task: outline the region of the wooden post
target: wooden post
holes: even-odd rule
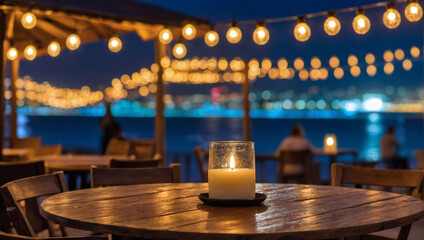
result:
[[[0,161],[3,161],[3,156],[2,152],[4,145],[5,120],[5,96],[4,98],[5,90],[5,79],[6,49],[6,43],[7,45],[6,36],[7,26],[8,22],[7,19],[7,15],[4,10],[1,10],[0,13]]]
[[[245,76],[245,80],[242,85],[242,89],[243,107],[244,116],[243,117],[243,130],[244,140],[247,141],[251,141],[252,139],[251,127],[250,110],[250,103],[249,99],[250,87],[250,82],[248,76],[249,67],[248,66],[248,62],[245,62],[245,71],[244,69]]]
[[[159,61],[166,55],[166,46],[157,39],[155,41],[155,58],[156,62],[159,66],[157,81],[156,104],[155,127],[156,154],[159,154],[162,158],[161,166],[165,166],[165,129],[164,106],[164,94],[163,73],[163,69]]]
[[[10,64],[10,87],[12,95],[11,94],[10,104],[11,108],[10,123],[10,146],[14,148],[14,143],[16,142],[17,136],[17,103],[16,90],[17,92],[16,85],[17,80],[19,77],[19,58],[15,58],[17,59],[11,61]]]

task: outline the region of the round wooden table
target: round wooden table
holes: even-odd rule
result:
[[[221,207],[205,205],[197,198],[197,194],[208,191],[207,183],[182,183],[180,184],[156,184],[123,186],[81,190],[62,193],[46,198],[41,205],[41,213],[48,219],[66,226],[88,230],[95,232],[154,239],[197,239],[201,240],[224,239],[228,240],[247,239],[264,239],[268,240],[306,238],[316,239],[358,235],[396,227],[411,223],[424,216],[424,204],[421,200],[409,196],[385,192],[348,188],[325,186],[278,184],[257,184],[257,191],[269,195],[263,205],[247,207]]]

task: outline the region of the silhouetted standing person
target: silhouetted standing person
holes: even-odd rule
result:
[[[398,155],[397,150],[401,148],[395,136],[395,128],[393,127],[389,127],[386,134],[382,137],[380,141],[380,145],[381,153],[383,161],[387,164],[388,168],[403,169],[407,169],[408,165],[406,159]]]
[[[105,115],[101,118],[100,122],[102,130],[101,151],[102,154],[104,154],[106,150],[107,146],[109,142],[112,138],[121,138],[121,129],[120,125],[116,122],[112,114],[111,109],[111,105],[107,102],[105,106],[106,107],[106,111]]]

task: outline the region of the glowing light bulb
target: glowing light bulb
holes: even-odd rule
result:
[[[387,9],[383,15],[383,22],[386,27],[390,29],[394,29],[394,28],[398,27],[401,22],[401,18],[400,14],[394,7],[393,3],[391,3],[387,5]]]
[[[311,31],[310,27],[306,24],[305,20],[303,17],[299,17],[298,22],[295,27],[294,30],[294,35],[296,39],[297,40],[303,42],[307,41],[310,37],[311,35]]]
[[[109,39],[108,43],[108,47],[111,52],[119,52],[122,48],[122,41],[117,37],[113,37]]]
[[[329,13],[329,15],[324,23],[324,29],[326,33],[330,36],[333,36],[338,34],[341,28],[341,25],[339,20],[335,17],[334,13]],[[331,14],[333,15],[330,15]]]
[[[52,42],[48,45],[47,50],[48,54],[52,57],[55,57],[59,55],[61,50],[59,43],[55,41]]]
[[[16,48],[12,47],[11,49],[10,47],[7,53],[7,58],[10,60],[15,60],[18,56],[18,52]]]
[[[26,29],[31,29],[35,27],[37,22],[36,16],[32,13],[31,12],[27,12],[22,16],[21,21],[22,26]]]
[[[195,29],[194,25],[190,24],[186,24],[183,28],[182,30],[182,34],[185,39],[190,40],[194,39],[196,35],[196,27]]]
[[[173,39],[173,35],[170,29],[163,29],[159,34],[159,41],[163,44],[167,44],[171,43]]]
[[[32,45],[28,45],[24,50],[24,55],[26,59],[31,61],[35,59],[37,55],[37,49]]]
[[[78,49],[81,43],[80,37],[76,34],[71,34],[67,37],[66,41],[66,45],[70,50],[74,50]]]
[[[235,159],[233,155],[232,154],[230,158],[230,162],[229,166],[230,164],[230,169],[233,170],[234,170],[235,166]]]
[[[210,31],[206,33],[205,38],[205,42],[209,47],[213,47],[217,45],[219,41],[219,36],[217,32],[215,31]]]
[[[240,41],[242,37],[242,33],[240,29],[238,28],[236,23],[234,22],[233,22],[231,27],[228,30],[226,34],[227,41],[234,44],[239,42]]]
[[[178,43],[174,46],[173,51],[173,53],[174,57],[179,58],[179,59],[184,57],[186,55],[187,51],[187,50],[184,44],[180,43]]]
[[[253,33],[253,39],[256,44],[261,45],[265,45],[269,40],[269,32],[267,28],[265,26],[261,25],[258,24],[258,25]],[[262,22],[261,24],[263,24]]]
[[[404,12],[406,17],[408,21],[413,22],[419,21],[422,18],[423,14],[423,10],[421,6],[416,2],[418,1],[410,1],[406,7]]]
[[[356,33],[359,34],[364,34],[368,32],[371,26],[370,20],[364,15],[364,11],[360,9],[357,12],[357,14],[352,23],[353,28]]]

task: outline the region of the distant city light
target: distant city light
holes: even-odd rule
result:
[[[373,112],[377,111],[381,111],[383,108],[383,103],[382,99],[374,97],[375,98],[370,98],[364,101],[362,105],[362,108],[366,111],[373,111]]]

